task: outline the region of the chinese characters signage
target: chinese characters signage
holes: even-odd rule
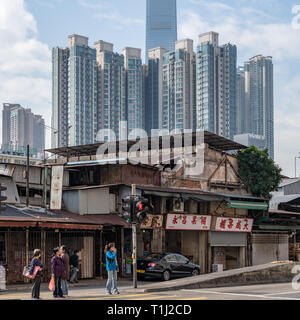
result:
[[[211,224],[211,216],[209,215],[198,215],[172,214],[168,214],[167,218],[166,227],[167,230],[210,230]]]
[[[217,217],[216,220],[215,231],[232,232],[251,232],[252,230],[253,223],[253,219],[245,218],[237,218],[221,217]]]

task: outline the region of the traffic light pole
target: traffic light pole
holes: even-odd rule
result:
[[[132,247],[133,253],[132,251],[133,265],[133,284],[134,288],[137,288],[137,260],[136,256],[137,252],[137,237],[136,224],[132,218],[131,222],[132,224]],[[136,195],[136,186],[134,185],[132,185],[132,192],[131,211],[131,217],[133,218],[135,214],[135,203],[134,198]]]
[[[132,223],[132,233],[133,251],[133,284],[134,288],[137,288],[137,267],[136,254],[137,240],[136,227],[136,223]]]

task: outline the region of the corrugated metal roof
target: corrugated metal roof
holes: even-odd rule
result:
[[[264,200],[264,199],[256,197],[244,195],[236,194],[231,194],[214,192],[199,190],[200,189],[180,188],[173,188],[165,187],[142,185],[138,185],[135,187],[142,190],[146,190],[155,192],[159,192],[183,194],[190,196],[199,195],[203,195],[214,198],[222,198],[243,199],[260,200]]]
[[[95,155],[99,147],[105,143],[110,144],[106,142],[100,142],[100,143],[84,145],[64,147],[53,149],[49,149],[45,151],[65,157],[74,157]],[[244,149],[248,147],[241,144],[204,130],[204,143],[206,143],[213,148],[225,151]],[[137,140],[130,140],[126,141],[128,150],[134,145],[138,142],[144,143],[148,145],[149,151],[151,148],[151,139],[157,139],[159,143],[159,146],[162,146],[162,142],[163,136],[157,137],[150,137]],[[173,148],[174,146],[174,141],[184,134],[177,134],[170,137],[170,147]],[[192,136],[193,146],[196,142],[196,137],[199,132],[190,133]],[[116,150],[118,150],[121,143],[125,144],[124,141],[110,142],[112,144],[116,143],[117,147]]]
[[[287,203],[293,201],[297,199],[300,199],[300,195],[274,195],[271,199],[269,203],[269,208],[277,210],[280,203]]]

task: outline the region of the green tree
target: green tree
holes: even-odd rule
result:
[[[238,151],[237,156],[239,173],[244,184],[248,189],[254,196],[258,197],[271,198],[270,192],[275,191],[278,189],[282,177],[281,173],[282,169],[277,165],[274,162],[270,157],[269,159],[268,150],[261,150],[253,146],[249,147],[249,148]]]

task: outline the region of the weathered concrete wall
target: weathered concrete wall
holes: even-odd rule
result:
[[[300,265],[299,263],[284,263],[280,264],[267,264],[243,268],[221,272],[180,279],[157,284],[152,284],[144,288],[144,292],[152,292],[173,290],[186,289],[193,289],[206,288],[235,286],[256,284],[279,283],[290,282],[295,275],[292,271],[292,268],[296,265]]]

